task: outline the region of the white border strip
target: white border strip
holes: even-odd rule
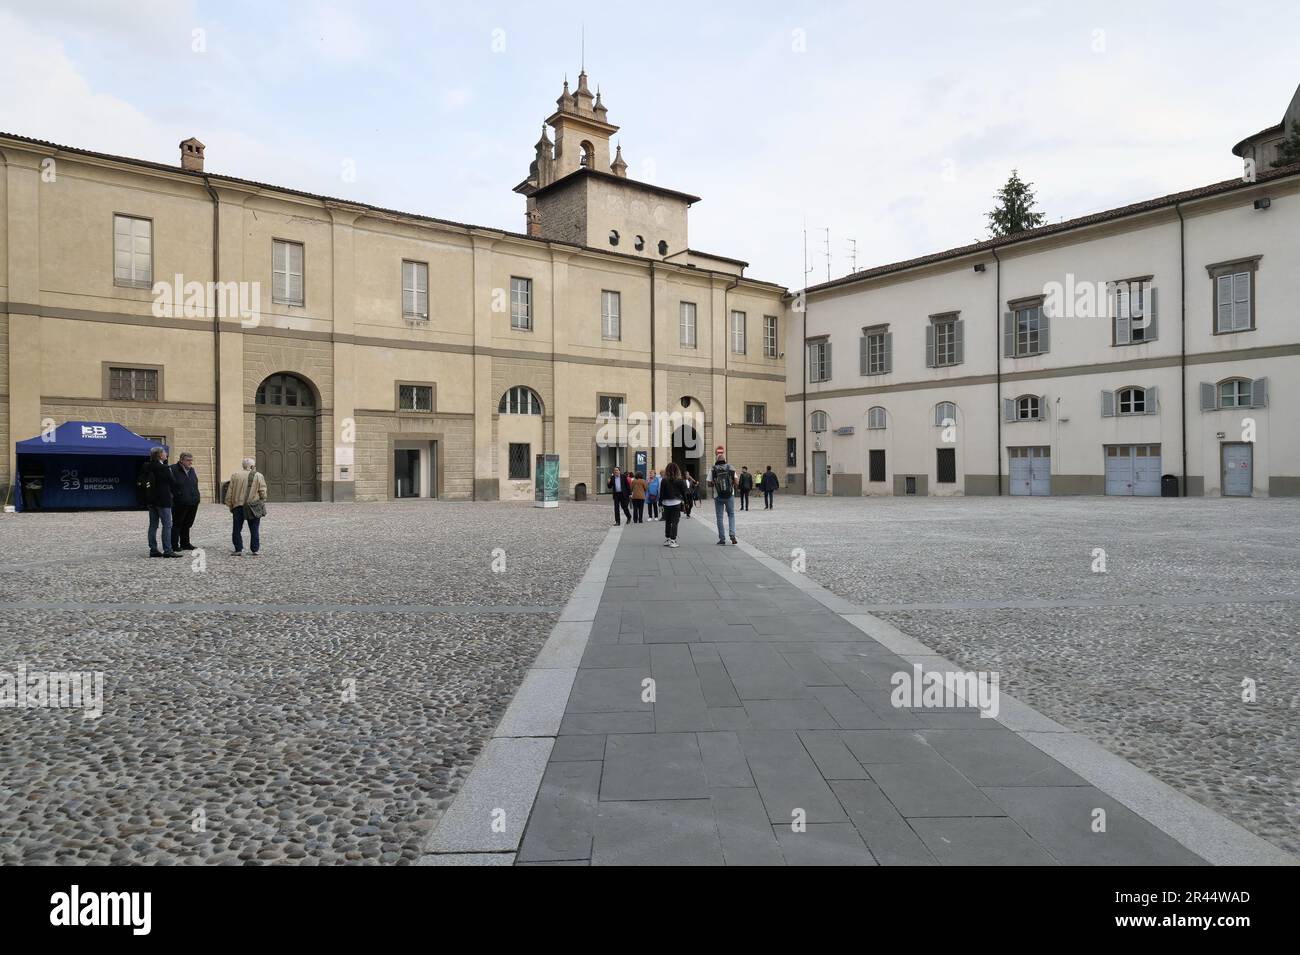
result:
[[[997,721],[1205,860],[1216,865],[1298,865],[1300,860],[1116,755],[1086,737],[1054,721],[1006,693],[1000,693]],[[920,664],[927,670],[961,672],[961,668],[882,619],[830,592],[826,588],[745,542],[738,544],[742,551],[909,663]]]
[[[619,541],[621,527],[609,529],[550,634],[464,784],[426,841],[419,864],[475,865],[508,863],[518,851],[590,634]]]

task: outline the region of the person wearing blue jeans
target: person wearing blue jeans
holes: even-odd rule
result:
[[[149,461],[142,467],[139,483],[144,491],[149,514],[148,541],[150,557],[178,558],[183,555],[174,552],[172,536],[174,493],[178,486],[171,468],[166,463],[167,449],[160,446],[151,449]],[[158,532],[161,525],[161,550],[159,549]]]
[[[251,458],[244,458],[242,471],[232,475],[228,485],[224,502],[232,512],[232,556],[243,556],[243,527],[246,521],[250,532],[250,551],[253,556],[260,555],[260,518],[253,517],[245,505],[252,502],[266,502],[267,490],[265,479],[255,468],[255,461]]]
[[[718,544],[726,546],[727,540],[724,536],[723,515],[724,509],[728,519],[729,538],[732,544],[737,544],[735,524],[735,501],[736,477],[734,469],[724,458],[725,447],[719,446],[715,450],[716,460],[709,473],[708,482],[714,493],[716,523],[718,534]]]

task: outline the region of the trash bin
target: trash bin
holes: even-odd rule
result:
[[[574,501],[577,502],[585,501],[587,498],[587,487],[585,483],[578,483],[574,489]]]
[[[1162,476],[1161,483],[1161,497],[1179,497],[1179,478],[1175,475],[1167,474]]]

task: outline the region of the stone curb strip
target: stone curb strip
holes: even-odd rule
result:
[[[999,691],[999,711],[995,720],[1152,824],[1191,851],[1214,865],[1298,865],[1300,860],[1180,792],[1090,740],[1043,715],[1005,693]],[[739,543],[741,550],[911,664],[920,664],[926,672],[963,672],[961,668],[887,622],[840,597],[749,544]]]
[[[620,528],[610,528],[550,634],[464,784],[425,843],[420,865],[512,865],[536,797],[587,642],[620,538]]]

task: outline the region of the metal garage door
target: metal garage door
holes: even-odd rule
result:
[[[1253,496],[1253,446],[1248,443],[1225,443],[1221,446],[1222,464],[1222,495],[1227,496]]]
[[[1150,445],[1109,445],[1105,447],[1105,493],[1109,495],[1130,496],[1160,496],[1161,445]]]
[[[1050,447],[1008,447],[1010,482],[1010,493],[1014,495],[1029,496],[1046,496],[1051,494],[1050,463]]]

